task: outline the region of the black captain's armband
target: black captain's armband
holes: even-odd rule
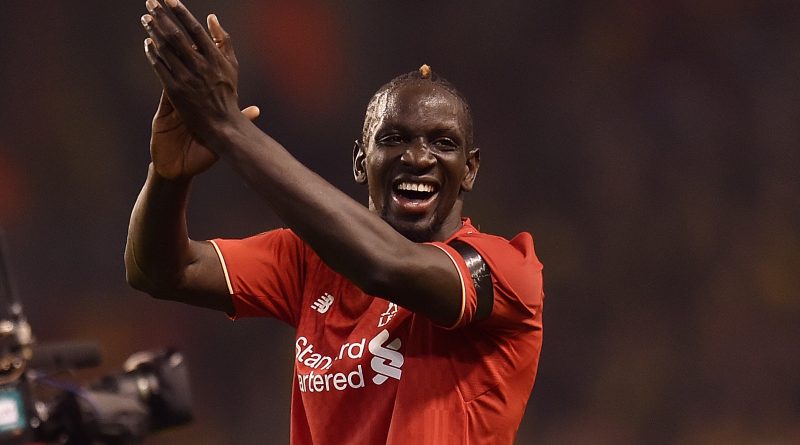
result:
[[[461,241],[451,241],[450,246],[456,250],[464,260],[470,272],[477,296],[477,306],[475,315],[472,321],[479,321],[488,318],[491,314],[493,306],[493,288],[490,269],[479,253],[470,245]]]

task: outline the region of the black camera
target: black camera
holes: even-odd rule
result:
[[[0,230],[0,445],[51,443],[70,445],[108,444],[119,445],[140,443],[146,435],[162,429],[187,423],[192,419],[191,400],[187,366],[181,352],[172,349],[137,352],[126,360],[121,373],[103,377],[99,381],[87,385],[71,383],[58,377],[64,372],[99,365],[100,349],[94,342],[64,342],[39,345],[34,342],[31,330],[13,293],[5,260],[3,238]]]

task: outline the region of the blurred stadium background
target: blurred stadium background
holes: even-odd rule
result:
[[[427,63],[458,86],[471,99],[483,161],[476,189],[467,199],[467,213],[487,231],[510,236],[523,229],[533,232],[546,271],[545,341],[538,380],[516,442],[526,444],[800,444],[800,46],[800,4],[793,0],[553,1],[466,2],[274,0],[188,1],[196,15],[215,12],[233,36],[241,66],[241,105],[258,104],[263,112],[258,124],[286,145],[300,160],[363,203],[367,192],[352,182],[349,157],[369,96],[387,79]],[[148,438],[147,444],[239,444],[287,442],[293,342],[291,329],[269,319],[232,322],[213,312],[157,301],[126,287],[122,257],[129,213],[147,170],[149,124],[160,90],[142,52],[144,1],[123,0],[74,2],[34,0],[4,3],[0,44],[0,224],[6,229],[15,284],[38,340],[98,339],[104,348],[104,367],[84,374],[88,378],[114,372],[133,351],[173,344],[186,352],[190,364],[197,418],[193,425]],[[243,236],[281,225],[273,213],[223,164],[196,181],[190,213],[192,237]]]

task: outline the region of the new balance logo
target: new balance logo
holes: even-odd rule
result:
[[[326,293],[319,297],[311,306],[311,308],[316,310],[321,314],[325,314],[329,310],[332,305],[334,301],[334,297],[330,294],[326,292]]]
[[[389,333],[385,328],[368,343],[368,349],[374,356],[371,361],[371,367],[378,374],[372,379],[375,384],[380,385],[387,381],[389,377],[399,380],[401,376],[401,368],[404,362],[404,358],[402,354],[398,352],[402,344],[400,339],[396,338],[384,346],[389,337]]]

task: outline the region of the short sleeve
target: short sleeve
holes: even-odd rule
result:
[[[234,308],[231,318],[267,316],[279,319],[293,326],[297,325],[299,311],[303,290],[305,245],[290,229],[278,229],[243,239],[216,239],[211,241],[217,251],[224,271]]]
[[[459,253],[449,245],[444,243],[433,243],[449,255],[458,269],[462,282],[462,307],[461,316],[453,328],[458,328],[475,323],[488,328],[512,331],[530,329],[541,329],[541,318],[540,313],[543,303],[542,265],[536,256],[531,235],[523,232],[509,241],[500,237],[478,233],[471,233],[455,238],[474,248],[481,256],[489,267],[492,279],[493,298],[491,302],[491,312],[485,320],[477,320],[475,315],[479,313],[479,304],[486,304],[480,302],[471,277],[471,271]]]

